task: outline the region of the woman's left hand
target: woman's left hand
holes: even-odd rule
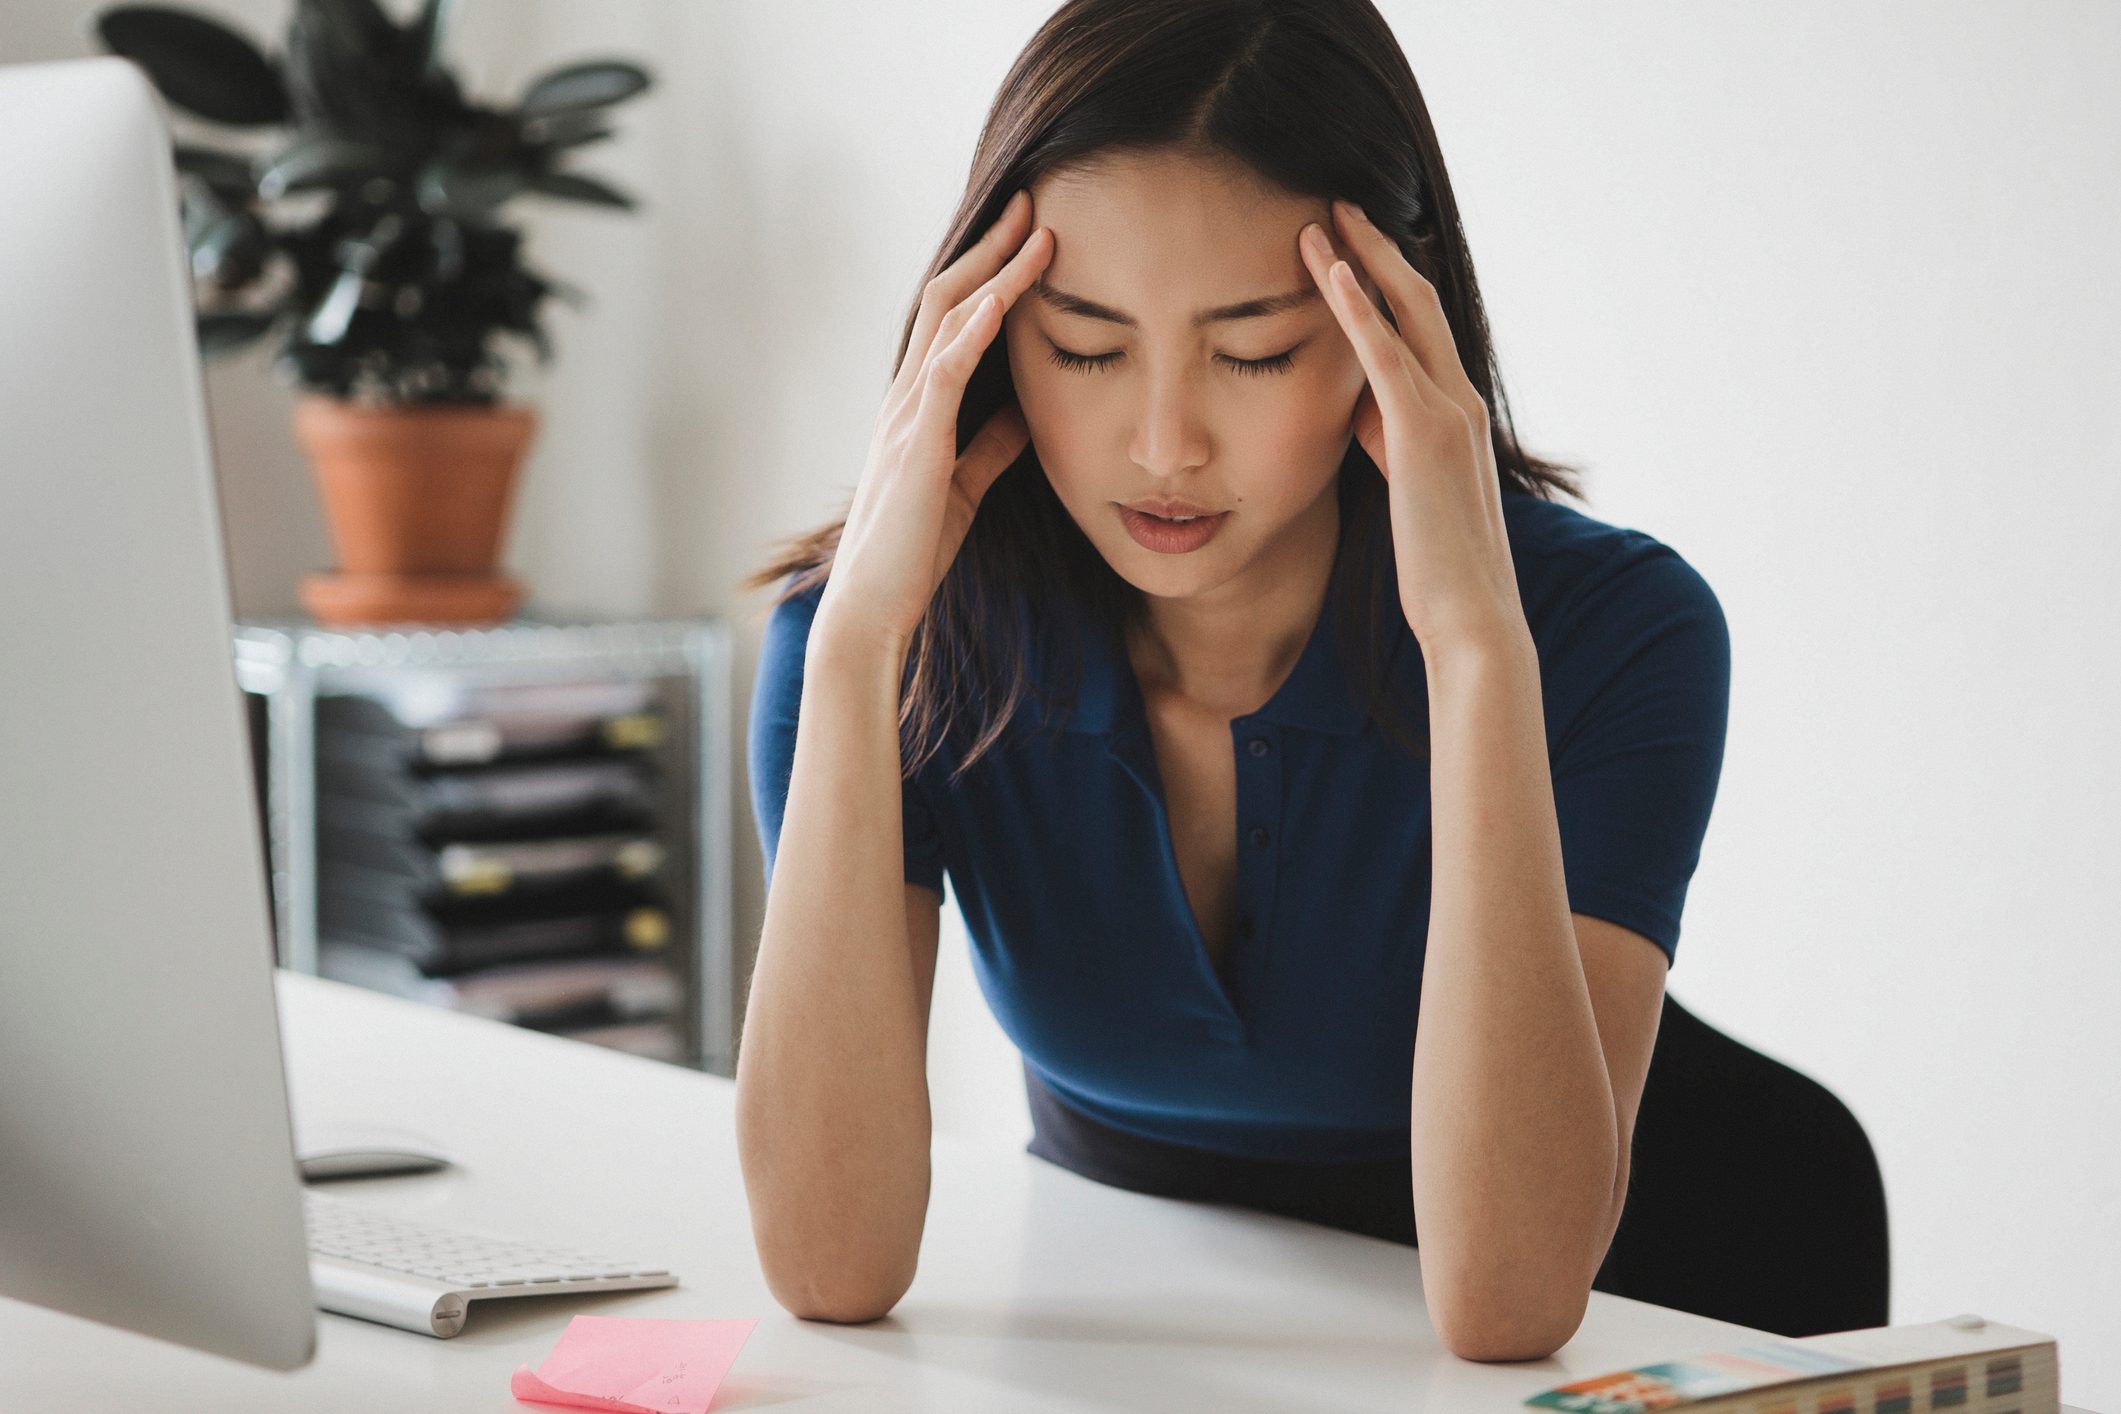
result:
[[[1354,414],[1354,435],[1386,478],[1402,609],[1425,654],[1464,638],[1523,631],[1525,622],[1501,504],[1487,405],[1462,369],[1448,322],[1434,287],[1407,262],[1397,245],[1350,203],[1335,200],[1332,207],[1342,240],[1383,293],[1398,328],[1389,323],[1315,222],[1300,231],[1299,250],[1368,374]]]

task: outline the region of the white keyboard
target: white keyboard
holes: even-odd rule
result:
[[[676,1285],[677,1277],[666,1268],[409,1220],[367,1205],[303,1190],[315,1303],[324,1310],[354,1316],[441,1338],[453,1336],[462,1329],[470,1301],[490,1298],[655,1288]]]

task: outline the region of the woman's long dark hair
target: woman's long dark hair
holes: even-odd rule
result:
[[[1489,406],[1495,460],[1505,489],[1553,500],[1556,490],[1581,500],[1578,469],[1533,458],[1518,445],[1450,182],[1415,76],[1388,25],[1369,0],[1068,0],[1041,27],[1005,76],[979,137],[962,202],[921,284],[947,268],[996,220],[1010,195],[1050,173],[1112,153],[1175,150],[1230,155],[1292,193],[1355,201],[1437,289],[1467,375]],[[990,748],[1032,692],[1027,635],[1040,620],[1036,607],[1058,593],[1073,596],[1098,628],[1119,635],[1142,616],[1142,594],[1113,571],[1063,507],[1029,446],[983,497],[963,544],[910,642],[900,712],[903,772],[910,778],[946,738],[969,740],[958,773]],[[1386,667],[1396,575],[1384,478],[1353,439],[1339,474],[1341,525],[1335,573],[1341,576],[1339,635],[1354,690],[1391,741],[1425,758],[1427,736],[1387,694]],[[844,517],[788,543],[779,558],[743,581],[748,592],[794,576],[765,612],[828,577]],[[959,449],[1014,392],[1004,342],[997,336],[969,380],[957,423]],[[905,360],[919,306],[916,290],[891,376]]]

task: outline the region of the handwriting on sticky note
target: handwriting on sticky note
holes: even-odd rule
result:
[[[575,1315],[537,1371],[521,1364],[512,1376],[511,1391],[518,1400],[628,1414],[703,1414],[758,1321],[754,1318],[719,1320],[653,1319]]]

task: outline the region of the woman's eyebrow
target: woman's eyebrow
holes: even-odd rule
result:
[[[1302,307],[1322,298],[1314,284],[1290,292],[1247,300],[1202,311],[1193,316],[1192,323],[1196,328],[1215,322],[1263,317]],[[1062,311],[1131,328],[1138,327],[1138,321],[1124,312],[1058,289],[1039,278],[1029,288],[1047,304]]]

